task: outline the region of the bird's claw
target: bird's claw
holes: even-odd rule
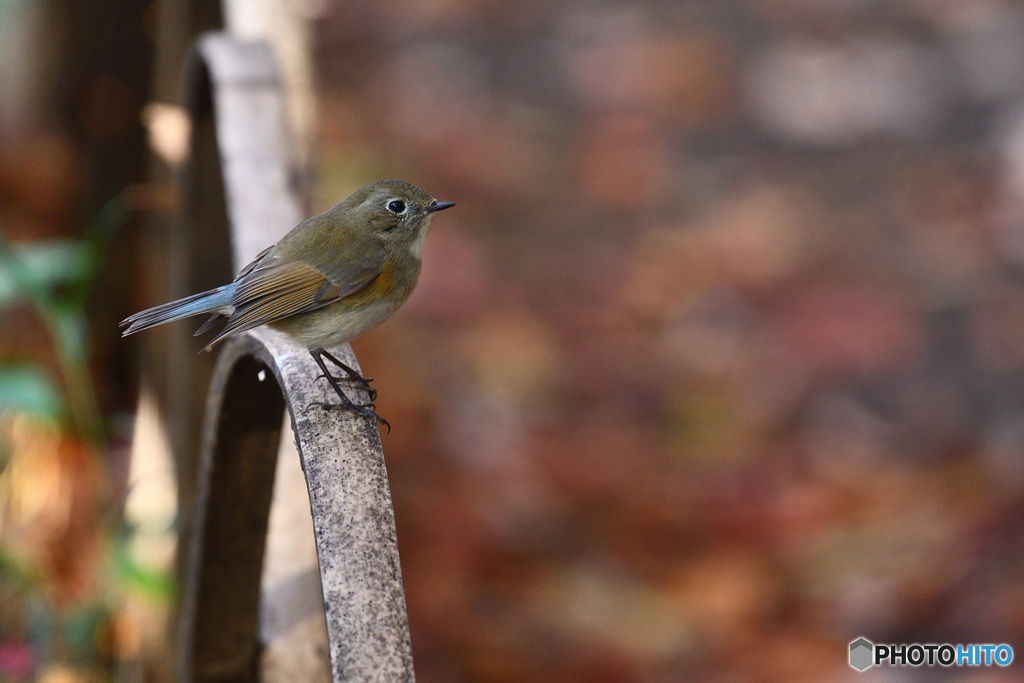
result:
[[[378,394],[377,390],[370,385],[374,378],[348,377],[350,376],[329,376],[325,374],[318,374],[315,379],[326,379],[330,382],[332,381],[337,382],[341,381],[350,382],[360,385],[361,388],[366,391],[371,402],[375,401]]]
[[[350,410],[363,417],[371,418],[374,422],[386,427],[389,434],[391,428],[389,423],[376,413],[374,403],[378,392],[369,385],[373,378],[365,378],[358,372],[321,348],[310,350],[311,355],[323,374],[317,376],[317,379],[323,378],[327,380],[338,395],[342,405],[328,404],[324,402],[315,402],[306,407],[315,405],[327,410]],[[355,403],[346,396],[338,381],[349,381],[354,382],[366,390],[370,400],[368,404],[360,405]],[[330,360],[333,364],[346,373],[347,377],[336,377],[330,374],[322,358]]]

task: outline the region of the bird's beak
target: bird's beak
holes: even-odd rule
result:
[[[431,213],[439,211],[453,207],[456,204],[453,202],[440,202],[435,200],[425,209],[427,213]]]

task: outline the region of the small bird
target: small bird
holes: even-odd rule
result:
[[[222,329],[205,348],[210,348],[225,338],[265,324],[282,331],[307,348],[326,378],[344,405],[315,404],[328,409],[348,409],[390,427],[375,411],[376,392],[367,379],[323,349],[353,340],[383,322],[409,298],[420,273],[424,241],[433,215],[455,203],[438,201],[416,186],[396,180],[381,180],[362,187],[325,212],[303,221],[274,245],[264,250],[229,284],[136,313],[120,323],[124,336],[178,319],[203,314],[212,315],[195,333],[196,337],[224,321]],[[370,404],[356,405],[344,394],[338,382],[346,379],[362,386],[369,394]],[[325,358],[347,374],[347,378],[335,377],[326,369]]]

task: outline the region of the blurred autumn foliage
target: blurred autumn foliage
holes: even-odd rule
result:
[[[133,158],[124,138],[140,128],[136,110],[143,100],[115,77],[95,75],[108,50],[83,55],[91,22],[79,21],[73,37],[63,33],[64,23],[91,17],[86,6],[41,2],[19,2],[0,5],[0,325],[0,681],[111,681],[116,661],[138,658],[140,626],[129,596],[136,595],[166,606],[172,593],[166,571],[152,572],[137,563],[129,548],[134,531],[121,520],[128,462],[128,423],[115,396],[131,394],[131,387],[120,388],[112,359],[96,352],[107,334],[94,334],[118,298],[103,291],[109,280],[111,243],[125,241],[121,230],[136,212],[153,206],[144,187],[127,187],[123,176],[111,192],[104,181]],[[98,169],[97,151],[108,144],[118,148],[117,161]]]
[[[1024,643],[1024,109],[1024,13],[1016,2],[754,0],[641,2],[399,0],[310,3],[318,72],[317,211],[365,182],[386,176],[405,179],[458,206],[433,224],[418,290],[395,318],[354,344],[362,366],[377,381],[379,410],[396,428],[383,438],[394,499],[417,675],[420,681],[814,681],[852,679],[846,645],[860,635],[877,642]],[[107,420],[108,442],[83,435],[58,409],[40,424],[30,405],[61,406],[60,353],[48,340],[45,317],[11,305],[1,312],[0,353],[33,368],[23,404],[4,408],[0,511],[0,674],[19,681],[46,661],[106,660],[111,642],[134,642],[131,619],[111,618],[104,587],[144,575],[121,562],[109,513],[123,494],[118,420]],[[0,136],[0,219],[5,237],[21,242],[90,235],[71,210],[89,176],[73,139],[37,127],[26,137]],[[130,407],[117,361],[103,353],[91,367],[104,416]],[[968,680],[970,671],[889,672],[900,679]],[[984,671],[985,681],[1015,681],[1015,668]],[[109,348],[117,330],[92,329],[92,342]],[[110,318],[109,302],[92,298],[89,314]]]
[[[320,103],[319,210],[364,179],[404,177],[459,205],[431,230],[418,291],[395,319],[353,344],[365,369],[378,378],[381,409],[397,427],[384,441],[393,488],[419,680],[836,680],[849,676],[845,646],[860,634],[879,642],[1019,642],[1024,632],[1024,315],[1024,147],[1020,97],[1024,90],[1024,13],[1007,3],[833,3],[784,0],[674,3],[470,2],[330,3],[317,21]]]

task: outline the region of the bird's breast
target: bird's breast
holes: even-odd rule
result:
[[[282,330],[310,348],[327,347],[351,341],[379,325],[397,310],[413,291],[419,271],[419,263],[407,264],[397,267],[390,260],[385,262],[380,274],[365,288],[326,306],[304,313],[300,313],[272,323],[273,327]]]

